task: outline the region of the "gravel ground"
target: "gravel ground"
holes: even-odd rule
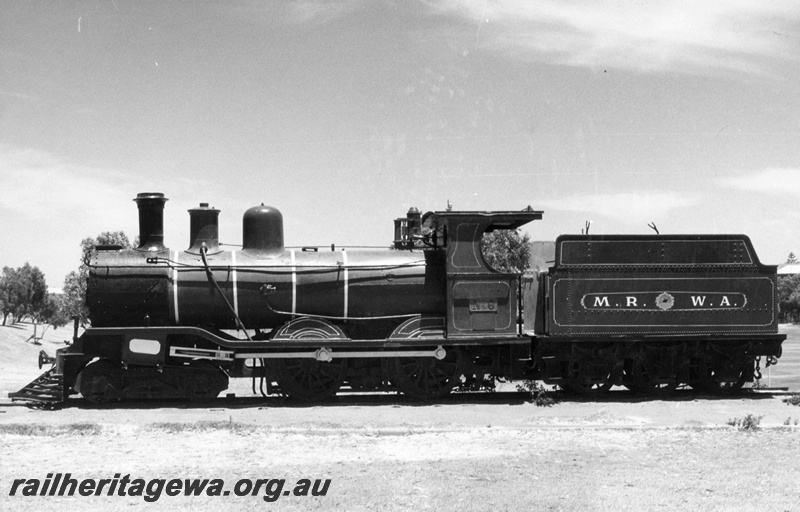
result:
[[[0,510],[164,509],[169,510],[582,510],[800,510],[800,425],[800,408],[783,403],[786,393],[760,392],[724,399],[685,392],[659,402],[619,391],[600,401],[565,400],[551,407],[536,407],[518,393],[506,392],[460,397],[422,406],[392,395],[340,397],[327,406],[297,406],[276,397],[265,401],[247,396],[244,382],[235,399],[221,399],[201,406],[151,405],[126,409],[77,406],[55,411],[33,410],[0,400]],[[120,495],[64,496],[26,496],[50,474],[69,473],[76,479],[141,479],[150,486],[139,494]],[[0,351],[0,389],[4,394],[36,376],[36,347],[18,343]],[[164,486],[158,494],[159,479],[221,479],[220,496],[168,496]],[[295,488],[302,479],[329,485],[324,496],[295,496]],[[729,425],[732,419],[758,421],[756,429],[742,429]],[[237,496],[249,483],[263,479],[255,495]],[[791,370],[796,344],[787,351]],[[60,339],[45,339],[45,346],[56,346]],[[0,332],[0,342],[10,344],[10,337]],[[9,496],[16,480],[21,480],[13,496]],[[772,378],[794,379],[772,372]]]

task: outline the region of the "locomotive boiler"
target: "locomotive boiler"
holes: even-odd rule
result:
[[[98,247],[91,263],[87,300],[93,327],[142,326],[212,325],[218,329],[275,329],[296,316],[352,322],[382,318],[401,318],[413,315],[443,315],[444,305],[441,263],[432,252],[388,250],[354,251],[320,250],[316,247],[290,249],[284,248],[282,215],[277,209],[262,205],[248,209],[243,218],[243,246],[238,250],[224,250],[219,246],[217,220],[219,211],[204,204],[190,211],[190,247],[184,251],[171,251],[163,246],[162,215],[165,199],[162,194],[140,194],[136,200],[140,209],[140,248],[123,252],[119,247]]]
[[[544,215],[530,207],[516,211],[436,211],[422,215],[414,208],[396,221],[392,247],[366,250],[329,247],[284,247],[282,213],[264,204],[248,209],[243,218],[242,247],[219,244],[218,211],[204,203],[190,210],[190,245],[183,251],[164,247],[163,225],[165,198],[160,192],[138,194],[140,245],[133,250],[115,246],[97,246],[90,263],[87,296],[91,325],[69,346],[58,351],[53,368],[11,397],[45,405],[61,404],[75,392],[94,402],[152,399],[208,399],[227,389],[230,378],[252,378],[263,394],[279,393],[301,400],[322,400],[344,389],[356,391],[398,391],[422,400],[436,398],[488,376],[507,379],[538,379],[587,395],[605,393],[616,384],[662,397],[682,385],[714,392],[732,391],[759,376],[762,357],[766,365],[776,363],[784,336],[777,333],[776,267],[761,265],[748,238],[742,235],[624,236],[561,235],[556,242],[555,260],[549,269],[518,274],[498,272],[487,264],[480,246],[484,234],[499,229],[516,229]]]

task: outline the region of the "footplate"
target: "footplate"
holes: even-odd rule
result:
[[[50,408],[55,407],[64,402],[65,397],[63,381],[63,375],[55,372],[55,368],[51,368],[36,379],[18,391],[10,393],[8,396],[14,401],[21,401],[28,402],[32,406]]]

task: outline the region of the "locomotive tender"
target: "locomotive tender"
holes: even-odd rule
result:
[[[358,391],[396,390],[421,400],[442,397],[458,386],[492,376],[510,380],[537,379],[587,395],[602,394],[617,385],[663,397],[682,384],[712,392],[735,390],[759,377],[761,357],[767,366],[776,362],[785,336],[777,333],[776,266],[761,265],[748,237],[741,235],[561,236],[555,242],[555,260],[549,269],[518,274],[497,272],[487,264],[480,247],[484,233],[499,229],[514,229],[542,217],[542,211],[440,211],[421,214],[414,208],[396,222],[393,248],[362,250],[284,247],[282,214],[275,208],[262,205],[248,209],[243,218],[243,246],[225,250],[218,240],[218,211],[204,203],[190,211],[190,243],[184,252],[164,247],[163,226],[164,196],[160,193],[140,193],[135,200],[139,209],[140,247],[98,246],[91,260],[87,296],[91,325],[69,346],[58,350],[53,368],[10,397],[36,404],[59,405],[76,392],[93,402],[151,399],[207,399],[228,388],[229,378],[248,377],[260,381],[261,393],[281,393],[300,400],[320,400],[336,394],[343,387]]]

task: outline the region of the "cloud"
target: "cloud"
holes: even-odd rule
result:
[[[277,2],[266,2],[259,0],[244,0],[239,2],[223,3],[213,6],[222,14],[228,16],[232,14],[248,21],[257,21],[263,23],[272,23],[287,24],[293,26],[307,26],[312,28],[333,22],[364,7],[370,6],[374,3],[369,0],[293,0]]]
[[[42,269],[51,285],[58,283],[70,271],[77,268],[80,239],[107,230],[124,230],[130,234],[135,230],[136,219],[120,207],[120,202],[130,203],[131,193],[128,187],[130,181],[117,172],[68,163],[44,151],[0,145],[0,216],[3,220],[3,236],[7,243],[6,264],[14,267],[28,261]]]
[[[316,25],[329,23],[346,15],[360,8],[366,4],[366,0],[340,0],[336,1],[316,0],[301,0],[289,3],[288,21],[298,24],[309,24]]]
[[[800,169],[796,168],[769,168],[762,170],[749,173],[740,173],[739,175],[719,179],[718,183],[722,186],[748,192],[753,192],[783,196],[789,195],[800,197]]]
[[[0,89],[0,96],[12,98],[21,100],[32,101],[36,100],[36,97],[32,96],[32,95],[19,92]]]
[[[119,200],[123,192],[125,179],[116,173],[63,162],[48,153],[30,149],[23,149],[0,146],[0,174],[4,183],[0,191],[0,207],[27,219],[40,220],[57,216],[78,210],[94,210]]]
[[[600,194],[577,195],[555,198],[537,202],[537,207],[541,206],[546,209],[580,213],[586,213],[591,216],[603,216],[628,223],[639,223],[643,220],[652,221],[665,217],[675,210],[689,207],[698,204],[702,197],[698,194],[688,194],[666,191]]]
[[[139,191],[153,191],[153,183],[149,177],[115,170],[74,164],[60,159],[46,152],[0,145],[0,209],[21,223],[28,222],[54,224],[82,224],[90,235],[95,231],[114,229],[136,221],[135,204],[131,201]],[[194,198],[209,185],[201,180],[160,176],[157,190],[168,194],[182,192]]]
[[[138,217],[136,204],[131,200],[140,192],[164,192],[168,198],[175,198],[168,203],[169,211],[165,211],[165,235],[169,246],[183,247],[188,239],[188,208],[197,206],[196,199],[214,189],[208,182],[195,177],[183,178],[160,174],[155,182],[150,175],[141,175],[133,170],[125,171],[74,164],[49,153],[34,149],[25,149],[0,144],[0,216],[3,220],[3,237],[9,247],[4,265],[18,266],[27,261],[38,266],[48,277],[48,283],[56,283],[77,266],[80,239],[106,231],[124,230],[132,241],[138,233]],[[219,194],[223,201],[226,195]]]
[[[644,72],[675,71],[693,73],[707,73],[715,71],[762,72],[766,69],[764,61],[774,59],[797,60],[797,25],[800,20],[800,3],[787,1],[767,2],[760,0],[678,0],[658,2],[580,2],[576,0],[539,0],[533,1],[499,0],[492,2],[481,0],[453,0],[444,4],[432,4],[431,9],[442,14],[457,16],[474,23],[476,46],[510,54],[516,57],[580,67],[629,69]]]

